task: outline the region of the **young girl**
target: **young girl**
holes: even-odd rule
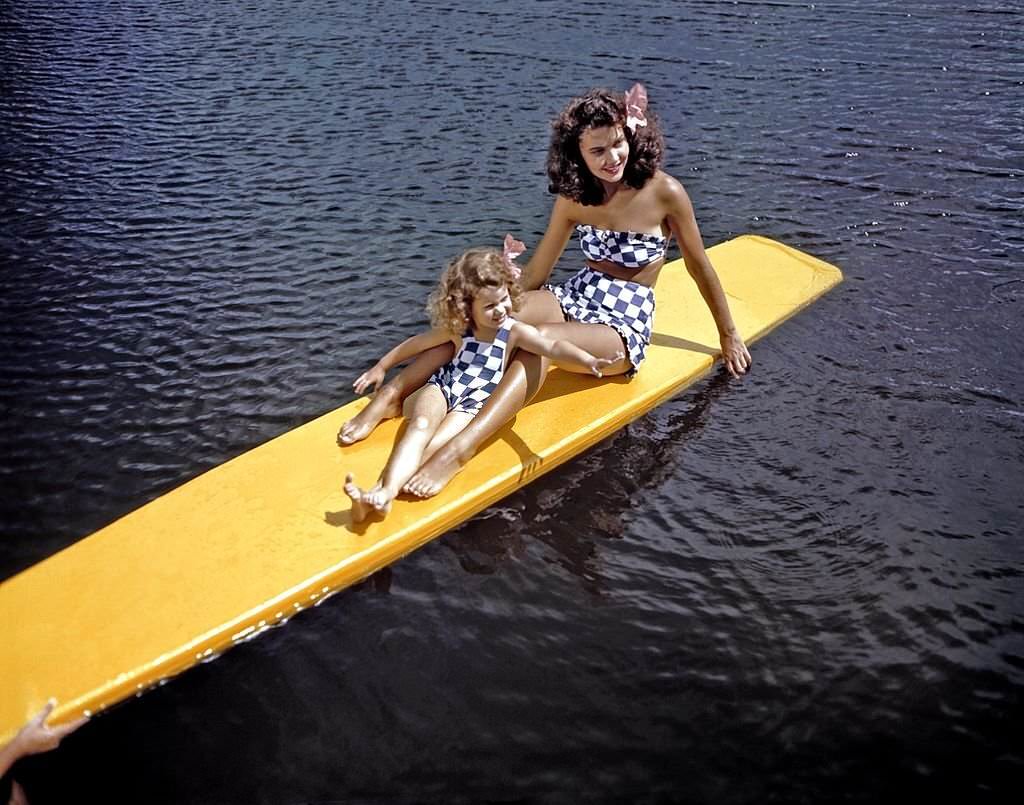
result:
[[[455,345],[454,358],[435,372],[423,387],[406,399],[404,409],[407,425],[375,487],[369,490],[359,489],[351,472],[347,475],[344,489],[352,501],[352,522],[361,522],[372,513],[387,514],[395,497],[425,460],[466,426],[499,383],[511,355],[520,347],[553,360],[565,368],[602,377],[602,369],[621,360],[621,352],[601,359],[566,341],[546,338],[535,327],[513,319],[510,314],[518,308],[522,293],[519,284],[519,269],[513,259],[526,248],[507,234],[503,253],[493,249],[470,249],[448,265],[427,304],[433,330],[406,340],[389,352],[353,383],[357,394],[380,384],[389,368],[425,350],[450,341]]]

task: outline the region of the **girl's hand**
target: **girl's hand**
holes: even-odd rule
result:
[[[722,358],[725,366],[733,377],[738,377],[746,373],[752,364],[752,358],[742,338],[735,331],[721,337]]]
[[[624,356],[623,352],[619,352],[610,358],[593,358],[589,363],[589,368],[594,375],[599,378],[603,377],[601,369],[606,366],[616,363],[622,360]]]
[[[363,394],[368,389],[374,390],[383,382],[385,375],[385,371],[379,364],[375,364],[372,368],[365,372],[357,378],[353,385],[354,390],[359,394]]]

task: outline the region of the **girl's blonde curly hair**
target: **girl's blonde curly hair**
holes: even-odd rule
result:
[[[513,310],[519,309],[522,293],[520,284],[511,267],[505,264],[501,252],[491,248],[475,248],[467,251],[449,263],[442,274],[438,286],[431,294],[426,305],[432,326],[462,336],[472,324],[472,307],[474,299],[481,289],[489,287],[506,287],[510,296]]]

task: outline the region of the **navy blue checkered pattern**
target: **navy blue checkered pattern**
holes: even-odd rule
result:
[[[470,335],[464,336],[460,347],[452,361],[439,368],[432,376],[428,382],[438,386],[446,398],[449,410],[475,414],[498,385],[504,372],[508,340],[513,319],[508,316],[498,329],[493,341],[489,342],[479,340]]]
[[[662,258],[665,253],[667,245],[667,237],[644,233],[624,232],[602,229],[588,225],[579,225],[577,228],[580,234],[580,246],[586,258],[593,262],[610,261],[626,268],[640,268]]]
[[[634,282],[618,279],[585,266],[566,282],[559,286],[545,285],[557,298],[567,320],[608,325],[622,337],[632,369],[628,374],[634,374],[645,358],[646,348],[650,341],[655,309],[654,289]]]

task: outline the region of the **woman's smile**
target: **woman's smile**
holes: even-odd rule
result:
[[[621,170],[624,164],[623,162],[617,162],[604,168],[603,167],[603,172],[607,174],[611,177],[619,173]]]
[[[622,178],[629,155],[629,145],[621,126],[587,128],[580,136],[579,145],[585,164],[594,176],[608,182],[617,182]]]

